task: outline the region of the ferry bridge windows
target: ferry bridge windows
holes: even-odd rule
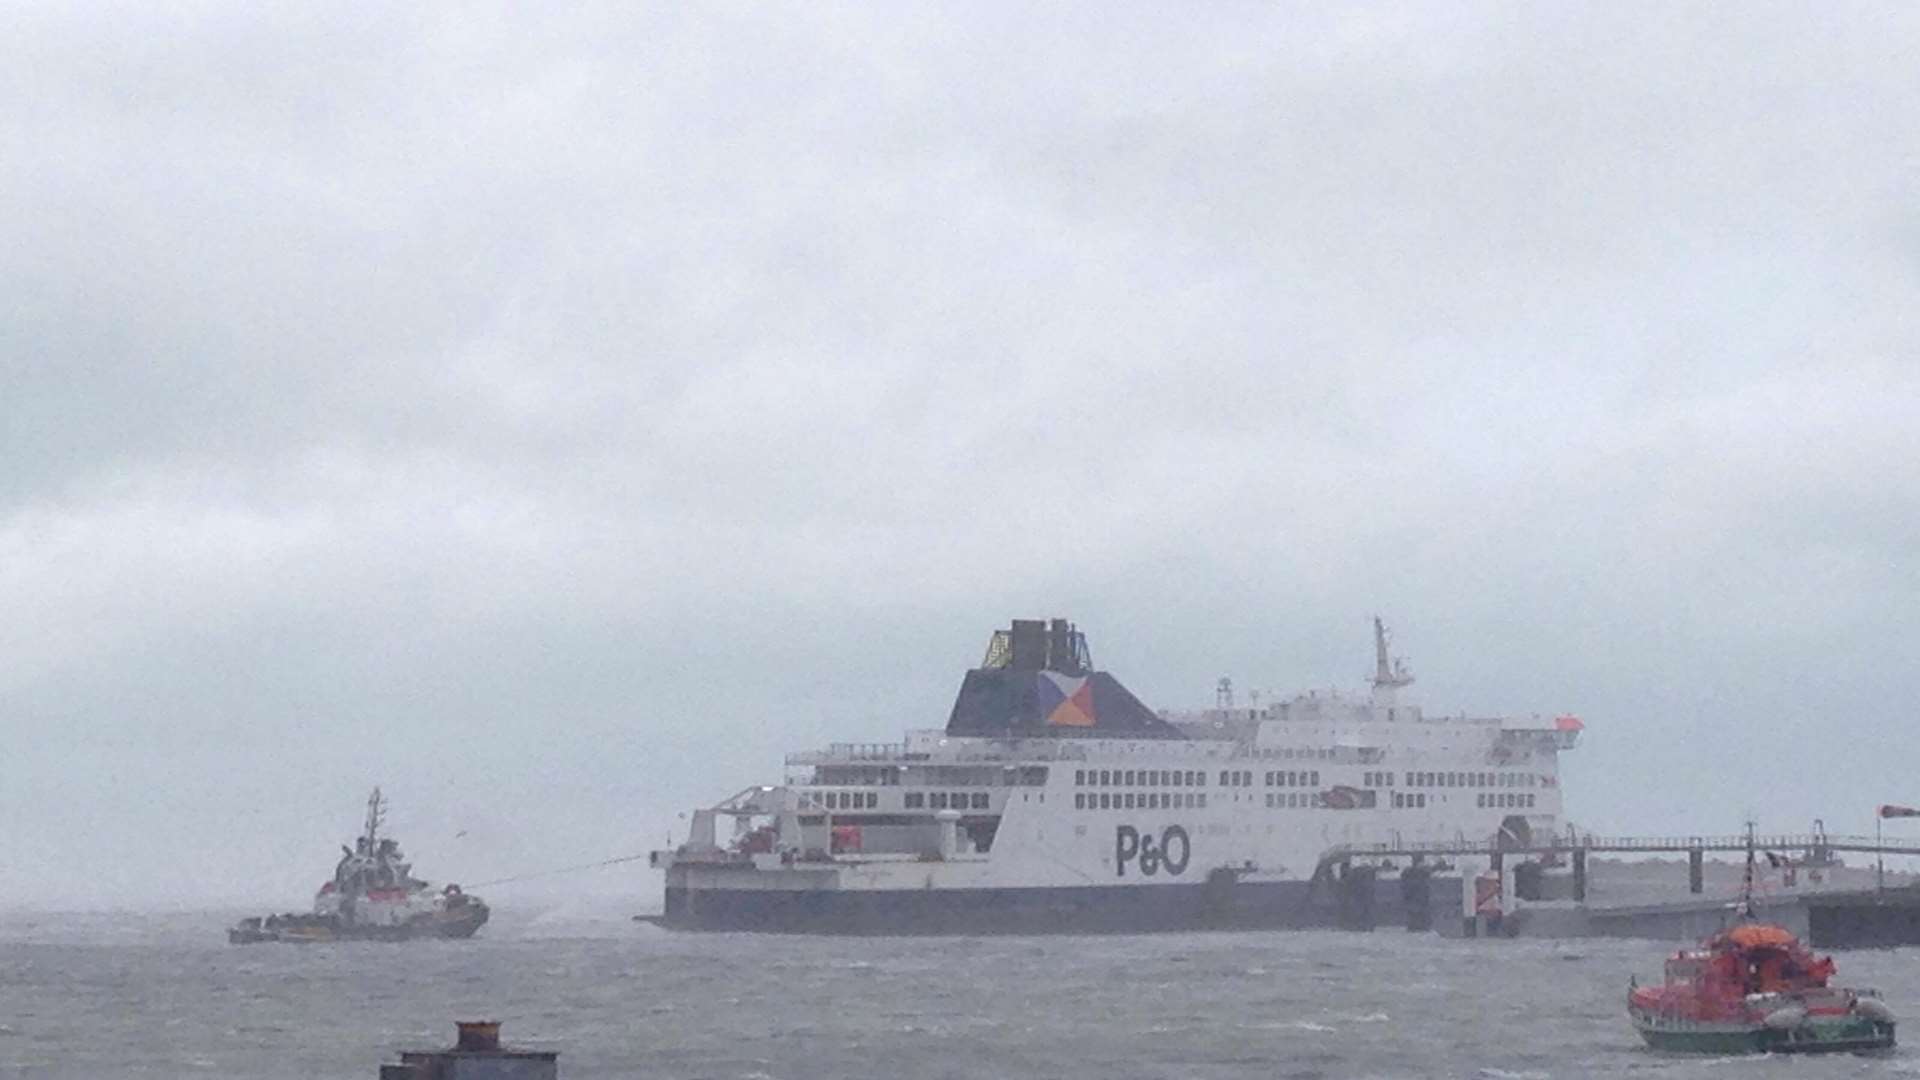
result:
[[[921,792],[907,792],[904,797],[904,807],[907,809],[919,809],[924,808],[925,800],[925,795]]]
[[[979,810],[989,809],[990,804],[990,798],[987,792],[977,792],[972,794],[971,799],[971,808]]]
[[[938,810],[947,808],[948,795],[944,792],[932,792],[929,797],[929,804],[930,808]]]

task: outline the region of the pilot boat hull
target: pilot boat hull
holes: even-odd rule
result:
[[[1812,1020],[1790,1029],[1770,1028],[1764,1024],[1718,1023],[1660,1016],[1635,1010],[1631,1022],[1649,1047],[1663,1052],[1720,1055],[1771,1053],[1865,1053],[1889,1050],[1895,1045],[1895,1024],[1856,1016]]]

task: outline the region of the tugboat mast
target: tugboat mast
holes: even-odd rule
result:
[[[370,855],[375,848],[377,832],[384,819],[384,807],[380,788],[376,786],[369,797],[367,816],[364,835],[368,852]]]

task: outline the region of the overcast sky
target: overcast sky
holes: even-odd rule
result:
[[[1376,8],[1128,5],[425,7],[12,4],[0,30],[0,904],[304,903],[378,781],[421,872],[473,881],[657,847],[678,812],[778,776],[785,751],[939,725],[991,630],[1015,616],[1076,618],[1102,665],[1155,706],[1206,704],[1219,675],[1274,692],[1363,682],[1374,612],[1390,621],[1430,711],[1579,713],[1590,727],[1564,768],[1571,817],[1607,833],[1762,828],[1868,831],[1874,802],[1920,802],[1920,464],[1920,19],[1910,7],[1627,4]],[[630,867],[556,885],[658,903],[658,876]]]

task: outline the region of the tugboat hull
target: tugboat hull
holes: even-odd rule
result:
[[[279,943],[304,944],[357,940],[396,941],[423,939],[462,939],[472,937],[488,920],[490,912],[484,904],[473,902],[458,912],[391,926],[343,925],[336,919],[320,916],[293,917],[269,924],[268,920],[249,919],[230,929],[228,935],[230,944]]]

